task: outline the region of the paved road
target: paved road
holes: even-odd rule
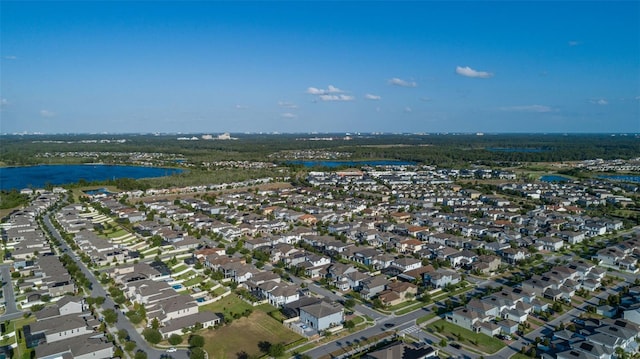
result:
[[[0,266],[0,271],[2,276],[3,288],[3,298],[5,302],[5,313],[0,316],[0,321],[10,320],[18,318],[22,316],[23,312],[18,309],[16,304],[15,295],[11,279],[11,275],[10,271],[11,265],[5,264]]]
[[[115,310],[115,304],[112,299],[108,296],[105,290],[93,274],[79,258],[73,254],[71,250],[58,231],[52,224],[48,213],[44,218],[44,222],[50,231],[59,242],[63,252],[70,253],[72,257],[92,285],[91,294],[92,297],[105,297],[106,299],[102,306],[102,310],[107,309],[111,309]],[[123,329],[127,330],[131,340],[137,343],[137,349],[145,351],[150,359],[159,359],[162,355],[166,355],[165,351],[155,349],[148,344],[125,315],[116,310],[119,313],[117,322],[114,325],[117,330]],[[170,354],[172,358],[181,359],[187,359],[188,355],[186,350],[180,350]]]

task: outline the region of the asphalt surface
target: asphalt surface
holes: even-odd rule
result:
[[[11,320],[16,319],[22,316],[23,312],[17,308],[14,290],[11,279],[11,275],[10,271],[11,265],[5,264],[0,266],[0,272],[2,276],[3,298],[5,302],[5,313],[0,316],[0,321]]]

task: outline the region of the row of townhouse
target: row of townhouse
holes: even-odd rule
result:
[[[114,357],[114,346],[112,342],[108,341],[104,333],[98,330],[100,323],[90,312],[85,300],[81,297],[63,296],[53,304],[35,312],[36,321],[23,327],[23,332],[27,348],[34,348],[35,358],[42,359],[51,359],[65,357],[84,359],[105,359]]]
[[[575,295],[575,291],[583,288],[589,291],[592,291],[600,287],[600,283],[606,272],[592,264],[582,260],[572,261],[567,266],[556,266],[541,275],[534,275],[529,279],[522,282],[522,288],[539,296],[555,300],[571,300],[571,297]]]
[[[473,299],[462,308],[459,308],[446,315],[446,319],[452,323],[474,332],[481,333],[491,336],[497,335],[501,333],[512,334],[518,330],[518,324],[525,322],[529,314],[535,311],[543,311],[548,309],[548,303],[537,300],[535,294],[523,289],[509,288],[498,292],[494,293],[481,299]]]
[[[616,351],[621,349],[626,355],[638,352],[638,339],[640,339],[640,326],[625,319],[606,319],[596,322],[589,320],[585,321],[584,328],[578,333],[567,331],[558,331],[553,334],[552,342],[555,348],[559,349],[556,355],[556,359],[588,359],[592,358],[605,359],[611,359],[620,358],[620,354]]]
[[[169,283],[166,276],[148,264],[142,262],[110,269],[109,274],[121,287],[125,297],[133,303],[143,305],[146,311],[146,319],[150,326],[155,320],[160,324],[159,331],[166,339],[173,334],[183,335],[183,328],[191,328],[201,324],[203,328],[212,327],[221,323],[223,318],[213,312],[199,311],[197,301],[189,295],[178,293]]]
[[[640,257],[640,237],[636,236],[636,237],[627,239],[619,243],[609,246],[598,251],[592,258],[602,265],[634,273],[638,272],[638,261]]]

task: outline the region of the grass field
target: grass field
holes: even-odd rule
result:
[[[220,300],[203,306],[199,306],[199,311],[211,311],[217,313],[222,313],[226,316],[231,316],[232,318],[235,313],[239,315],[243,313],[248,309],[253,309],[251,306],[239,298],[236,294],[231,294]]]
[[[473,332],[466,329],[462,328],[443,319],[441,319],[427,326],[427,328],[438,334],[439,336],[444,337],[451,341],[456,341],[465,346],[478,350],[482,352],[491,354],[496,352],[505,346],[503,342],[495,338],[482,334]],[[438,332],[435,327],[442,328],[442,331]],[[457,340],[459,336],[462,340]]]
[[[266,341],[273,344],[280,343],[288,344],[300,339],[301,336],[286,328],[280,323],[263,312],[258,310],[253,312],[250,317],[236,320],[230,325],[222,327],[216,330],[204,331],[203,334],[206,343],[204,349],[208,352],[209,358],[232,359],[236,359],[240,357],[244,354],[251,356],[261,354],[258,343],[262,341]]]

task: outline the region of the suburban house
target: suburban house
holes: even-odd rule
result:
[[[318,331],[322,331],[335,326],[341,325],[344,320],[344,311],[342,306],[321,301],[320,303],[305,306],[300,308],[300,320],[314,329]]]

